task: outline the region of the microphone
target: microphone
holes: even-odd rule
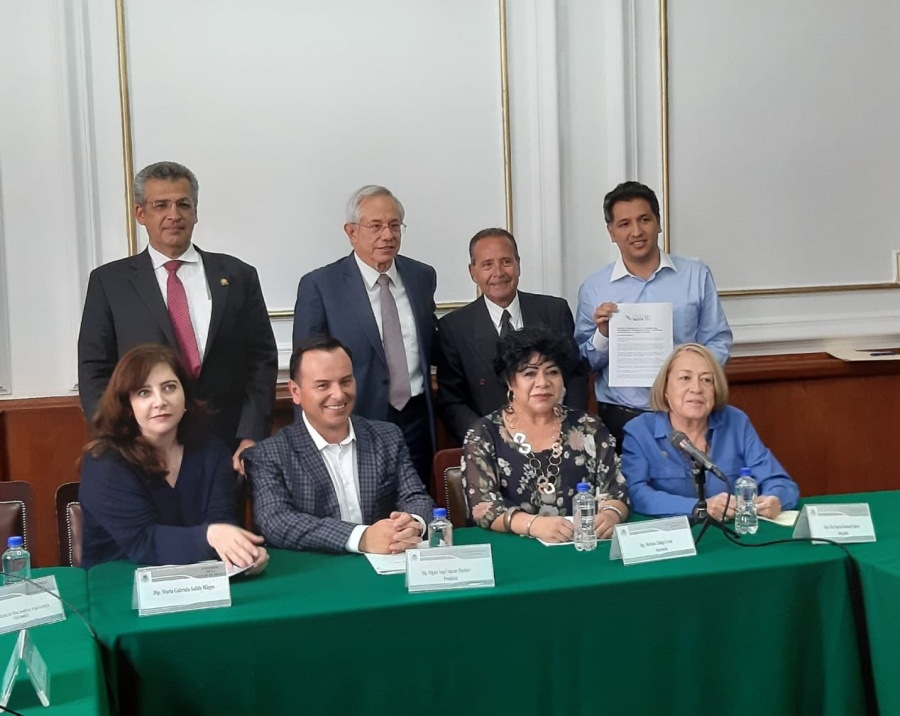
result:
[[[691,459],[705,470],[711,472],[728,484],[727,478],[713,462],[708,455],[695,446],[683,431],[674,431],[670,437],[670,441],[674,447]]]

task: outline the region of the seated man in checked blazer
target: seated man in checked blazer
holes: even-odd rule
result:
[[[253,497],[254,520],[271,547],[326,552],[398,553],[419,544],[434,505],[414,467],[400,428],[390,423],[351,416],[357,392],[350,352],[337,338],[317,336],[300,341],[291,358],[289,387],[294,403],[303,410],[300,418],[244,454]]]

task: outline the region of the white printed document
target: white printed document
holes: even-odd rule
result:
[[[673,311],[671,303],[619,303],[617,312],[612,314],[609,323],[610,356],[609,386],[614,387],[651,387],[665,359],[673,350]]]

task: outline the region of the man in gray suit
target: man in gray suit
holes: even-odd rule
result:
[[[399,553],[420,543],[434,506],[412,464],[401,430],[391,423],[369,420],[352,414],[357,393],[350,351],[334,337],[318,336],[300,341],[291,358],[289,387],[294,403],[302,408],[301,416],[274,436],[257,444],[244,454],[253,496],[254,520],[272,547],[336,553]]]

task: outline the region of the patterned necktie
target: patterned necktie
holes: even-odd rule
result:
[[[182,264],[182,260],[169,260],[163,266],[168,271],[167,288],[167,295],[168,311],[180,352],[192,378],[196,379],[200,372],[201,362],[196,335],[191,320],[185,288],[177,274],[177,270]]]
[[[505,338],[509,333],[512,329],[511,322],[511,316],[508,310],[504,309],[501,316],[500,327],[500,332],[499,334],[501,339]]]
[[[389,402],[396,410],[402,410],[410,399],[411,395],[407,357],[403,340],[398,310],[393,296],[390,291],[390,278],[385,274],[380,274],[377,280],[380,290],[380,302],[382,318],[382,338],[390,379]]]

